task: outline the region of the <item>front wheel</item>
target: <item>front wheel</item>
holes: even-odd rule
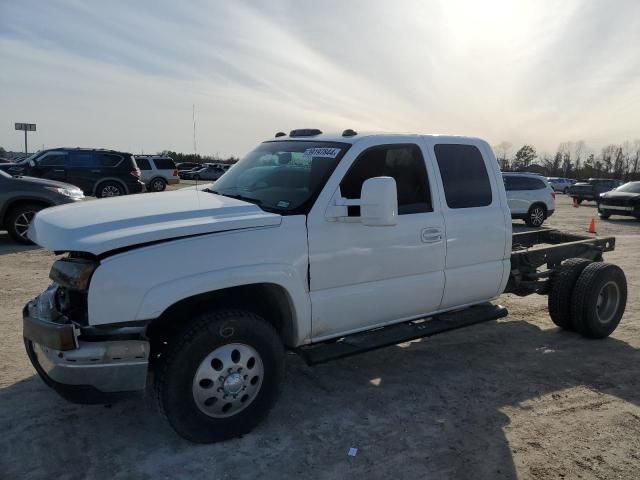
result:
[[[166,183],[164,179],[160,178],[154,178],[150,183],[148,189],[151,191],[156,192],[160,192],[165,190],[166,188]]]
[[[535,227],[541,227],[544,222],[546,218],[546,211],[543,206],[537,205],[533,205],[530,209],[525,220],[526,226]]]
[[[218,310],[198,316],[189,326],[170,341],[168,349],[160,356],[156,372],[156,391],[159,408],[175,431],[187,440],[200,443],[212,443],[236,437],[249,432],[265,418],[277,399],[284,376],[284,347],[275,329],[262,318],[250,312],[235,310]]]
[[[563,194],[568,195],[569,191],[569,189],[568,187],[564,188],[563,193]]]
[[[27,204],[13,208],[8,214],[6,220],[6,225],[7,231],[11,238],[17,242],[23,244],[30,244],[34,243],[27,237],[27,232],[30,225],[37,212],[46,207],[38,204]]]

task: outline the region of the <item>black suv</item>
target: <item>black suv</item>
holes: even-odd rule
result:
[[[58,148],[41,151],[17,163],[11,164],[0,164],[1,169],[12,175],[22,175],[47,179],[69,183],[77,186],[87,195],[94,195],[98,197],[109,197],[144,192],[144,185],[140,180],[140,172],[131,154],[111,150],[72,148]]]

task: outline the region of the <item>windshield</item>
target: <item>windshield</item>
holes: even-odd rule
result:
[[[211,192],[255,203],[265,210],[285,214],[307,213],[324,185],[340,160],[349,148],[350,144],[334,142],[300,141],[278,141],[263,143],[237,163],[207,190]]]
[[[640,182],[630,182],[621,186],[616,189],[617,192],[640,193]]]
[[[40,151],[37,152],[27,157],[16,162],[18,164],[25,164],[29,162],[30,160],[34,159],[39,156],[42,152]]]

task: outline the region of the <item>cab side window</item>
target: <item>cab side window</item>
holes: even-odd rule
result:
[[[376,146],[363,152],[354,162],[340,184],[341,193],[344,198],[351,199],[359,199],[363,183],[366,179],[382,176],[388,176],[394,178],[396,182],[398,199],[398,215],[428,212],[433,211],[425,163],[419,146],[411,144]],[[360,207],[349,207],[349,216],[360,216]]]

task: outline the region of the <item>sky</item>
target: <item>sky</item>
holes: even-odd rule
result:
[[[194,151],[192,109],[195,104],[197,153],[241,156],[274,133],[297,128],[451,134],[481,136],[494,145],[502,141],[533,144],[540,151],[553,151],[560,142],[584,140],[591,148],[640,138],[640,2],[636,0],[524,0],[518,1],[342,0],[196,1],[160,1],[0,0],[0,145],[9,150],[23,150],[23,134],[14,130],[14,122],[37,123],[37,132],[29,135],[30,150],[63,146],[110,148],[137,153],[153,153],[167,149],[189,153]]]

